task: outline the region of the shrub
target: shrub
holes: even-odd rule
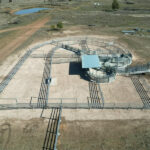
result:
[[[63,23],[62,22],[58,22],[57,24],[57,28],[60,29],[64,28],[63,27]]]
[[[117,0],[113,0],[112,7],[113,10],[119,9],[119,4]]]

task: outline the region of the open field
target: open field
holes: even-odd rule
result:
[[[133,56],[133,60],[132,65],[141,64],[150,62],[150,31],[150,4],[150,0],[132,0],[135,4],[128,4],[123,0],[118,0],[120,5],[120,9],[115,11],[111,9],[112,0],[99,0],[100,6],[94,6],[94,1],[78,1],[74,0],[62,2],[51,5],[47,2],[45,3],[39,0],[20,0],[12,3],[0,3],[0,82],[7,77],[9,72],[26,52],[31,48],[46,41],[60,38],[64,40],[79,36],[83,37],[90,36],[94,39],[107,40],[119,43],[121,47],[125,47]],[[58,150],[146,150],[150,150],[150,109],[90,109],[88,107],[85,109],[62,109],[61,120],[57,145]],[[0,146],[0,150],[41,150],[43,145],[49,118],[52,110],[39,108],[40,109],[33,109],[0,110]],[[48,98],[48,102],[53,103],[61,102],[66,103],[84,103],[88,104],[88,99],[90,96],[89,82],[85,77],[80,63],[71,62],[61,63],[53,63],[60,60],[61,56],[72,55],[75,53],[59,48],[58,48],[53,56],[54,61],[51,66],[50,78],[51,82],[47,92],[49,93]],[[40,92],[41,85],[46,83],[45,77],[43,82],[43,73],[45,65],[46,56],[56,46],[50,43],[35,50],[26,60],[18,71],[13,77],[2,93],[0,93],[0,103],[6,103],[13,104],[17,98],[18,103],[29,103],[32,96],[36,103]],[[115,81],[110,83],[104,83],[100,84],[105,103],[120,104],[128,104],[137,103],[141,108],[143,105],[142,101],[130,77],[131,76],[121,76],[117,75]],[[27,15],[18,16],[14,14],[15,11],[26,8],[33,8],[36,7],[45,7],[50,9]],[[139,79],[148,95],[150,96],[150,74],[142,74]],[[63,29],[59,30],[51,30],[51,25],[55,25],[59,22],[63,22]],[[141,29],[133,35],[127,34],[123,34],[121,30],[132,30],[136,28]],[[91,44],[89,47],[91,51],[99,48]],[[72,44],[73,47],[82,48],[80,44]],[[6,106],[0,105],[0,109],[2,109]]]
[[[35,119],[27,120],[11,119],[1,120],[0,127],[0,149],[7,150],[27,150],[32,150],[34,149],[41,150],[43,143],[46,130],[47,122],[42,119],[36,118]]]
[[[134,35],[124,35],[120,32],[123,30],[131,30],[134,28],[141,28],[147,30],[149,29],[150,20],[148,15],[150,10],[148,9],[150,4],[147,0],[143,0],[142,2],[138,0],[134,0],[135,4],[131,5],[125,4],[123,0],[120,1],[120,5],[121,7],[119,11],[106,11],[111,9],[110,5],[112,1],[109,0],[105,1],[101,1],[100,7],[95,8],[92,2],[81,2],[79,6],[78,3],[73,1],[66,5],[57,6],[50,10],[43,11],[35,14],[30,15],[16,16],[11,14],[8,19],[16,17],[21,21],[16,24],[11,24],[5,25],[5,28],[13,28],[29,24],[32,20],[34,23],[34,21],[44,16],[50,16],[51,18],[49,22],[47,27],[40,29],[41,30],[35,34],[37,36],[31,37],[30,41],[35,40],[33,41],[40,40],[50,38],[54,36],[65,36],[69,34],[80,34],[84,33],[89,34],[113,35],[119,37],[120,41],[128,45],[132,50],[135,53],[141,58],[136,61],[139,62],[147,62],[150,55],[149,48],[150,46],[148,41],[149,41],[150,34],[145,32],[141,32],[141,31]],[[58,31],[54,31],[48,32],[50,24],[55,24],[61,20],[64,24],[64,28],[63,33]],[[26,4],[18,4],[16,5],[9,5],[9,10],[13,9],[13,10],[29,6]],[[139,15],[141,14],[145,14],[145,16],[139,17],[131,16],[131,14]],[[45,7],[49,7],[49,5],[37,4],[38,7],[44,6]],[[4,18],[5,13],[1,12],[2,15],[0,21]],[[4,12],[7,5],[5,6],[1,6]],[[74,32],[70,33],[69,32],[72,28],[73,27]],[[91,24],[96,26],[91,27],[87,26]],[[14,38],[18,36],[17,34],[13,34]],[[9,37],[6,33],[6,38]],[[29,7],[37,6],[33,5]],[[66,33],[65,30],[69,30]]]
[[[67,150],[71,149],[72,150],[77,150],[84,149],[88,150],[92,149],[97,150],[108,150],[112,149],[119,150],[131,150],[135,149],[138,150],[145,149],[143,150],[148,150],[150,146],[149,139],[150,141],[150,135],[149,120],[122,120],[104,121],[106,120],[100,121],[70,121],[70,122],[63,119],[61,126],[61,135],[59,139],[58,146],[58,148],[60,148],[63,150]],[[72,135],[74,136],[69,136]]]
[[[149,148],[150,133],[149,122],[150,116],[149,111],[129,110],[63,110],[62,117],[62,122],[60,128],[60,136],[58,140],[58,148],[65,149],[77,150],[81,149],[88,149],[92,148],[96,149],[108,149],[112,148],[119,149],[143,149],[148,150]],[[44,139],[48,122],[48,119],[44,118],[39,118],[42,110],[8,110],[6,111],[1,111],[0,116],[0,148],[7,150],[24,150],[29,149],[33,150],[35,149],[39,150],[42,149]],[[42,117],[49,117],[50,110],[45,110]]]
[[[44,18],[42,22],[42,19],[39,20],[28,26],[25,26],[27,27],[23,30],[21,32],[19,35],[16,35],[17,37],[15,40],[13,35],[13,40],[11,42],[7,40],[9,39],[2,39],[5,41],[1,48],[2,48],[0,52],[1,60],[2,61],[8,56],[15,50],[33,34],[45,24],[48,20],[48,18]],[[36,24],[36,28],[32,28],[32,30],[29,29],[33,26],[35,27]],[[9,53],[6,53],[7,52]]]

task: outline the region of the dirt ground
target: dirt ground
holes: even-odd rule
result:
[[[117,150],[135,149],[139,150],[143,149],[148,150],[149,146],[150,132],[149,123],[150,125],[150,114],[148,110],[87,110],[62,110],[62,119],[59,132],[60,132],[57,148],[64,150],[78,150],[82,149],[90,150],[92,147],[96,150],[106,149],[105,150],[113,148]],[[48,118],[50,114],[51,110],[44,110],[42,117],[46,118],[40,118],[42,110],[6,110],[0,112],[0,149],[5,150],[38,150],[42,149],[43,144],[48,122]]]
[[[150,144],[150,130],[149,123],[150,125],[150,120],[114,120],[110,121],[106,120],[100,121],[71,121],[69,122],[64,119],[61,120],[63,120],[60,127],[60,132],[61,134],[59,138],[58,145],[58,149],[67,150],[92,150],[90,149],[99,150],[133,150],[133,149],[140,150],[149,150]]]
[[[20,69],[3,92],[1,93],[0,97],[3,98],[18,98],[18,102],[23,102],[23,100],[27,102],[32,96],[34,97],[38,97],[40,87],[43,74],[43,71],[45,62],[44,58],[33,58],[32,56],[30,57],[29,57],[21,67]],[[40,53],[45,54],[49,51],[50,51],[53,46],[46,45],[48,46],[44,46],[38,49],[34,52],[31,54],[35,55],[39,53],[40,50]]]
[[[51,85],[50,90],[50,94],[49,98],[69,98],[77,98],[77,101],[80,103],[85,103],[87,102],[87,98],[89,95],[88,81],[83,80],[83,79],[77,74],[81,72],[78,72],[78,66],[79,68],[81,64],[74,64],[71,66],[71,64],[67,63],[65,64],[56,64],[52,65],[52,80],[53,78],[56,82],[56,83]],[[74,65],[74,73],[70,71],[73,70],[73,65]],[[75,66],[77,70],[77,72],[75,72],[75,71]],[[68,102],[72,102],[70,101],[68,100]]]
[[[38,118],[27,120],[12,119],[14,118],[10,119],[1,120],[0,125],[0,149],[3,150],[41,150],[43,145],[45,135],[46,131],[47,124],[47,120],[42,119]]]
[[[2,62],[4,60],[18,47],[30,37],[38,30],[42,27],[43,27],[45,23],[49,21],[49,19],[47,18],[42,18],[44,19],[40,19],[34,22],[33,23],[28,25],[21,30],[20,29],[20,34],[17,36],[19,37],[17,37],[11,41],[7,41],[8,43],[5,42],[5,43],[4,47],[0,50],[0,61]]]
[[[105,103],[136,103],[140,105],[141,104],[142,106],[142,102],[132,82],[130,77],[118,76],[117,76],[114,82],[102,84],[100,84],[102,89],[105,101]]]

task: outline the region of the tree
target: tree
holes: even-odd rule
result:
[[[117,0],[113,0],[112,7],[113,10],[119,9],[119,4]]]
[[[63,27],[63,23],[62,22],[58,22],[57,24],[57,28],[60,29],[64,28]]]

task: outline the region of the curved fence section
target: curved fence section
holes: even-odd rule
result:
[[[3,92],[3,91],[5,88],[9,83],[14,76],[21,67],[23,64],[25,62],[32,52],[39,48],[48,44],[50,44],[54,41],[48,41],[46,42],[45,42],[34,47],[27,51],[20,59],[17,63],[10,71],[8,74],[0,84],[0,93]]]
[[[135,77],[131,77],[131,79],[135,87],[135,88],[139,95],[142,101],[145,108],[150,108],[150,98],[148,94],[147,93],[147,92],[139,80],[139,78]]]

